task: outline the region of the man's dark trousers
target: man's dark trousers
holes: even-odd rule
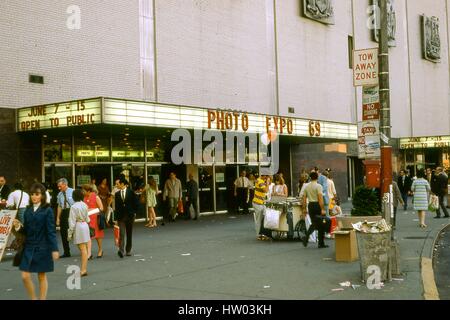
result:
[[[408,198],[408,193],[401,193],[402,199],[404,203],[404,210],[407,210]]]
[[[68,239],[69,219],[70,209],[62,209],[60,219],[60,231],[62,242],[64,253],[64,255],[69,256],[70,256],[70,247]]]
[[[320,223],[321,221],[321,208],[318,202],[311,202],[308,204],[309,214],[311,219],[311,223],[312,223],[307,232],[306,237],[306,241],[308,241],[311,234],[317,229],[318,233],[319,247],[324,246],[325,244],[324,239],[325,235],[325,231],[323,227],[322,227]]]
[[[126,249],[126,253],[130,253],[132,248],[132,240],[133,226],[135,218],[134,214],[133,216],[125,216],[122,220],[118,221],[120,229],[120,251],[123,255],[125,253],[124,248]],[[125,233],[126,235],[126,248],[125,245]]]
[[[249,188],[237,188],[237,193],[238,207],[238,211],[240,206],[243,210],[243,214],[248,214],[249,212],[248,203],[247,201]]]
[[[441,217],[441,213],[440,210],[441,208],[443,212],[445,217],[449,217],[449,214],[444,203],[444,195],[438,195],[439,201],[439,207],[436,212],[437,217]]]

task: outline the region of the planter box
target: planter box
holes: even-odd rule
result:
[[[337,219],[338,226],[339,230],[353,230],[353,228],[352,224],[354,224],[360,222],[368,221],[369,222],[377,222],[381,220],[382,220],[382,216],[338,216]]]

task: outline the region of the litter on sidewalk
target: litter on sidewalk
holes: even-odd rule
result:
[[[191,253],[186,253],[184,254],[180,254],[183,256],[191,256]]]
[[[265,287],[264,285],[264,289],[267,289],[271,287],[271,286],[266,285]]]
[[[344,289],[342,288],[335,288],[337,289],[333,289],[330,291],[336,292],[340,291],[344,291]]]
[[[141,262],[142,260],[142,262],[147,260],[145,259],[137,259],[136,262]]]
[[[341,283],[340,282],[340,286],[343,287],[351,287],[351,282],[349,281]]]
[[[375,222],[370,222],[366,221],[357,223],[352,225],[354,229],[362,233],[382,233],[391,231],[391,226],[387,224],[386,220],[382,218],[382,220]]]

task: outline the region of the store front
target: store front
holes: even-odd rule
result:
[[[416,175],[418,170],[423,169],[441,167],[445,168],[447,171],[450,170],[450,136],[437,136],[435,137],[405,138],[400,139],[400,153],[399,160],[401,168],[398,169],[407,169],[413,177]]]
[[[235,210],[234,183],[241,170],[258,177],[261,168],[268,168],[267,159],[275,143],[280,142],[285,145],[290,143],[352,141],[356,140],[356,125],[335,123],[236,112],[105,98],[97,98],[19,109],[17,113],[17,132],[26,135],[40,135],[42,143],[42,181],[52,186],[61,177],[67,178],[72,187],[95,182],[98,186],[105,178],[108,186],[112,189],[115,177],[124,174],[133,190],[137,191],[146,184],[151,176],[155,179],[161,191],[170,172],[175,172],[185,187],[190,172],[199,184],[200,209],[202,213],[219,213]],[[181,143],[175,136],[181,132],[189,135],[188,142],[191,158],[179,164],[173,157],[173,148]],[[290,168],[290,155],[281,154],[282,167],[276,169],[292,174]],[[212,159],[206,160],[207,148],[223,139],[223,150],[215,146]],[[230,150],[227,144],[230,135],[241,134],[248,137],[240,141],[238,137]],[[157,214],[162,215],[165,210],[161,193],[158,200]],[[261,144],[263,135],[274,140],[264,142],[268,147]],[[254,136],[259,141],[254,149],[251,141]],[[145,218],[145,210],[141,211],[138,218]],[[194,158],[199,153],[204,155],[199,160]],[[289,147],[281,150],[289,153]],[[263,157],[263,149],[268,153]],[[199,147],[197,140],[200,131]],[[205,139],[208,133],[213,136]]]

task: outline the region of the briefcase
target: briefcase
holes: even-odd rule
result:
[[[329,233],[331,228],[331,219],[327,216],[317,216],[316,219],[318,219],[318,223],[320,230],[326,233]]]

